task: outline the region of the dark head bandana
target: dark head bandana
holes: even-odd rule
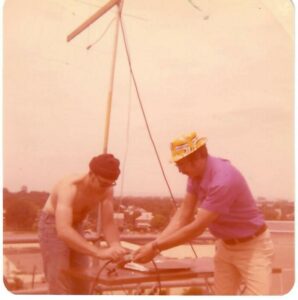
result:
[[[117,159],[111,154],[102,154],[100,155],[92,158],[89,164],[90,171],[102,177],[107,180],[116,181],[120,173],[120,171],[119,167],[120,163],[118,159]]]

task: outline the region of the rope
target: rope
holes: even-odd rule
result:
[[[126,37],[123,26],[122,18],[120,18],[120,22],[124,43],[126,52],[130,71],[135,88],[138,100],[142,113],[145,123],[148,134],[158,160],[159,165],[162,172],[163,177],[165,181],[172,199],[175,204],[176,208],[177,206],[172,191],[170,187],[164,171],[164,169],[156,146],[151,132],[147,118],[143,105],[140,95],[139,91],[134,74],[132,67],[131,60],[128,48]]]
[[[134,84],[138,100],[142,113],[145,123],[148,134],[153,147],[164,179],[171,197],[175,210],[177,210],[177,204],[175,200],[170,186],[165,173],[157,148],[152,135],[151,132],[147,118],[143,105],[140,95],[139,91],[135,77],[132,67],[132,65],[126,37],[126,35],[123,24],[121,16],[120,17],[120,22],[123,39],[126,53],[129,67],[131,76]],[[194,248],[193,249],[193,244],[189,243],[192,250],[196,258],[198,257]]]
[[[128,111],[127,119],[126,134],[126,138],[125,136],[126,141],[126,145],[124,155],[123,165],[122,170],[123,170],[122,174],[122,178],[120,190],[120,201],[119,205],[123,204],[122,203],[123,194],[124,184],[125,172],[127,159],[129,140],[130,123],[131,105],[132,100],[131,93],[131,88],[132,84],[131,80],[131,76],[130,75],[129,86],[129,101],[128,106],[129,104]]]
[[[116,19],[117,18],[113,18],[109,23],[101,35],[96,41],[91,44],[90,44],[85,48],[88,50],[89,50],[102,39],[108,30],[111,26],[112,24]]]

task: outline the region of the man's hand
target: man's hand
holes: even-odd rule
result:
[[[133,261],[135,262],[142,263],[146,263],[152,260],[158,253],[154,250],[153,245],[152,243],[147,243],[134,252],[133,257]]]
[[[111,260],[116,261],[120,260],[124,255],[128,253],[128,250],[122,247],[117,245],[118,246],[113,246],[108,248],[102,249],[99,250],[99,254],[98,257],[103,259],[107,259]]]
[[[119,257],[120,258],[129,253],[130,252],[132,252],[128,249],[123,247],[119,244],[114,245],[110,246],[111,250],[112,248],[114,252],[117,253],[117,254]]]

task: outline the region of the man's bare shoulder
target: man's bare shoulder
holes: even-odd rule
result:
[[[84,175],[73,174],[65,177],[58,181],[56,185],[55,185],[53,189],[53,193],[57,194],[66,191],[71,191],[71,190],[75,191],[77,183],[84,179]]]

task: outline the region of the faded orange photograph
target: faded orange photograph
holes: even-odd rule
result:
[[[3,194],[3,252],[2,261],[3,283],[1,289],[2,295],[218,295],[292,295],[295,282],[294,133],[294,2],[287,0],[78,0],[5,0],[2,5],[3,21]]]

